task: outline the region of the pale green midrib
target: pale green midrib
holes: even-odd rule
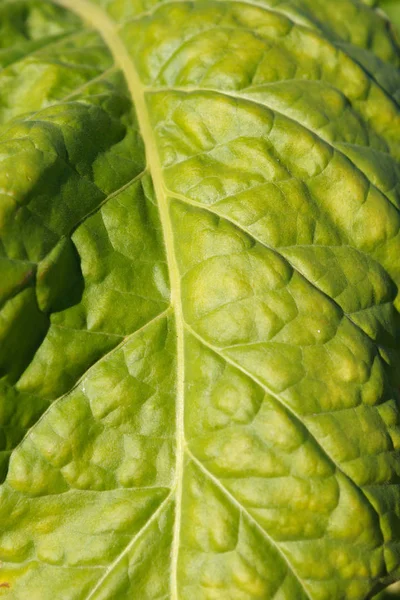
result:
[[[316,290],[332,303],[340,312],[363,336],[379,350],[384,348],[355,322],[352,318],[351,314],[345,312],[335,299],[330,296],[316,284],[314,284],[304,272],[298,267],[294,265],[281,249],[269,245],[259,237],[250,231],[236,220],[217,210],[209,205],[205,205],[192,200],[181,194],[173,192],[167,191],[168,196],[186,204],[207,212],[231,224],[265,248],[269,250],[286,261],[294,271],[304,278],[311,287]],[[354,314],[375,308],[382,305],[373,305],[367,309],[354,310]],[[393,303],[393,299],[386,302]]]
[[[300,127],[315,136],[329,147],[347,160],[351,165],[353,169],[366,179],[371,189],[376,189],[391,207],[392,207],[400,214],[400,209],[387,195],[385,191],[372,182],[364,171],[357,165],[354,162],[344,150],[326,137],[325,137],[317,130],[311,127],[304,122],[299,121],[285,112],[276,108],[265,100],[261,101],[251,97],[250,95],[239,91],[232,92],[204,86],[198,88],[171,86],[172,87],[146,88],[146,93],[156,94],[165,91],[184,93],[189,95],[202,92],[221,96],[231,98],[236,101],[241,100],[267,109]],[[388,154],[395,163],[400,167],[400,162],[393,157],[392,155]],[[369,148],[369,146],[360,146],[360,148]]]
[[[87,0],[51,0],[54,2],[74,12],[94,27],[100,34],[112,53],[116,62],[124,73],[132,98],[135,107],[140,130],[146,146],[147,167],[151,173],[159,208],[161,224],[163,229],[171,284],[171,305],[175,312],[177,336],[177,401],[176,428],[177,434],[175,496],[175,518],[171,557],[171,574],[170,587],[172,600],[179,600],[179,596],[177,576],[181,515],[182,493],[185,446],[184,433],[184,341],[185,327],[182,304],[180,276],[174,249],[173,232],[162,174],[162,167],[158,154],[145,99],[145,90],[126,48],[117,33],[115,25],[102,10],[96,7]],[[303,583],[279,547],[275,545],[279,553],[288,565],[302,589],[304,589]],[[112,569],[119,561],[118,556],[113,564]],[[307,599],[312,600],[307,593]]]
[[[174,250],[172,226],[169,215],[167,200],[163,184],[162,169],[157,153],[156,145],[145,101],[145,89],[141,82],[124,45],[114,30],[114,26],[105,13],[95,7],[86,0],[51,0],[54,2],[72,10],[83,18],[89,18],[94,26],[104,39],[125,74],[136,110],[140,127],[143,137],[147,143],[148,167],[152,173],[154,186],[159,204],[161,220],[165,238],[165,242],[171,282],[172,305],[175,309],[177,331],[178,377],[178,395],[182,394],[181,402],[177,402],[177,430],[182,434],[177,436],[176,493],[176,514],[174,535],[171,572],[173,576],[171,583],[172,596],[178,600],[177,578],[177,564],[179,544],[180,522],[180,506],[182,494],[182,478],[184,454],[183,421],[183,398],[184,386],[183,371],[184,343],[184,325],[180,292],[180,279]],[[276,546],[301,586],[304,590],[303,583],[275,542]],[[126,552],[127,548],[116,559],[111,567],[107,569],[107,575]],[[173,490],[153,515],[151,521],[172,495]],[[130,548],[141,534],[142,529],[127,547]]]
[[[376,188],[383,196],[396,210],[400,212],[400,208],[389,198],[384,190],[376,185],[371,183],[368,177],[361,167],[357,166],[346,152],[333,142],[317,130],[311,127],[304,122],[300,122],[286,113],[279,110],[265,101],[260,101],[251,97],[245,90],[237,91],[235,93],[214,88],[208,88],[204,87],[191,89],[187,86],[181,88],[177,87],[161,87],[152,88],[148,86],[142,88],[145,92],[152,93],[160,92],[165,90],[170,91],[179,91],[187,93],[203,91],[206,92],[217,93],[237,99],[242,99],[246,101],[253,102],[260,106],[264,106],[275,113],[280,114],[294,123],[303,127],[325,142],[329,146],[347,159],[358,172],[367,179],[372,188]],[[63,98],[57,101],[57,105],[79,92],[79,89],[84,88],[92,82],[103,77],[105,73],[112,70],[116,66],[111,66],[106,72],[100,74]],[[284,13],[271,7],[247,1],[246,3],[259,7],[266,11],[275,12],[279,14],[284,14]],[[178,3],[179,4],[185,4],[188,0],[172,0],[161,5]],[[215,0],[218,2],[243,2],[243,0]],[[160,9],[160,5],[156,5],[156,9],[152,11],[148,11],[148,15]],[[29,116],[36,115],[47,109],[42,109]],[[83,32],[75,32],[69,35],[77,36]],[[363,66],[350,57],[362,70]],[[143,13],[137,18],[140,19],[147,13]],[[293,21],[294,24],[304,26],[300,23]],[[282,82],[273,82],[276,85]],[[386,96],[388,97],[388,93],[384,91]],[[69,0],[70,5],[74,2]],[[372,74],[368,74],[372,79]],[[63,4],[62,0],[58,3]],[[265,87],[261,85],[257,87]],[[392,101],[394,99],[388,98]]]
[[[171,557],[171,571],[170,586],[172,599],[178,600],[178,593],[177,572],[179,547],[184,457],[184,332],[179,273],[174,250],[173,232],[169,214],[169,209],[162,178],[162,168],[159,160],[152,128],[146,104],[144,89],[133,63],[123,43],[116,30],[116,26],[103,11],[86,0],[52,0],[56,3],[74,12],[96,29],[110,50],[116,62],[124,73],[136,112],[140,131],[145,142],[147,166],[151,174],[159,209],[169,270],[171,291],[171,304],[174,309],[177,340],[177,383],[176,406],[176,430],[175,503],[175,515]]]

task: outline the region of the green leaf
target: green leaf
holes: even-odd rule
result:
[[[383,0],[380,4],[380,6],[385,12],[396,28],[398,37],[400,34],[400,3],[396,0]]]
[[[162,600],[365,600],[397,579],[400,566],[400,374],[400,50],[385,16],[358,0],[260,0],[254,3],[237,0],[3,0],[0,9],[0,366],[0,597],[16,600]]]

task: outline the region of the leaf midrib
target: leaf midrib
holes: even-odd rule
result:
[[[137,72],[125,46],[117,33],[116,27],[103,11],[86,0],[52,0],[56,3],[74,12],[98,31],[114,57],[115,63],[119,65],[124,74],[136,112],[140,130],[145,144],[147,168],[151,174],[158,205],[163,233],[170,279],[171,295],[171,304],[174,309],[177,343],[177,383],[176,406],[176,449],[175,484],[171,494],[175,491],[175,514],[173,538],[171,556],[171,597],[178,600],[177,569],[179,546],[181,506],[184,460],[184,330],[179,272],[174,250],[173,232],[163,180],[161,163],[159,159],[145,98],[145,91]],[[120,562],[121,555],[114,561]],[[133,540],[128,547],[133,546]]]
[[[180,277],[174,246],[173,228],[169,212],[168,199],[169,195],[163,179],[161,162],[158,153],[145,98],[147,90],[143,84],[124,44],[118,34],[116,25],[112,22],[104,11],[87,0],[51,0],[77,14],[100,34],[125,76],[137,117],[140,131],[145,144],[147,169],[151,175],[158,204],[163,233],[170,279],[171,295],[171,305],[174,310],[176,326],[177,348],[176,423],[176,454],[175,481],[170,493],[151,517],[151,523],[159,515],[167,504],[175,497],[175,518],[171,553],[170,586],[171,600],[179,600],[179,594],[177,576],[180,535],[184,464],[185,454],[197,465],[198,461],[187,448],[184,435],[184,339],[187,325],[184,321]],[[311,599],[298,573],[278,544],[257,524],[259,530],[263,533],[265,538],[277,551],[298,583],[306,598]],[[110,572],[143,533],[143,527],[124,550],[107,569],[90,593],[87,600],[93,596]],[[242,513],[250,516],[246,509],[218,482],[218,487],[224,490],[227,496]],[[207,473],[212,482],[217,481],[204,467],[203,472]]]

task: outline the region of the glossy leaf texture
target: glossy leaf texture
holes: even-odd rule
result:
[[[400,576],[399,366],[400,362],[400,52],[393,29],[382,13],[358,0],[163,0],[3,0],[0,5],[0,458],[0,598],[22,600],[364,600]]]

